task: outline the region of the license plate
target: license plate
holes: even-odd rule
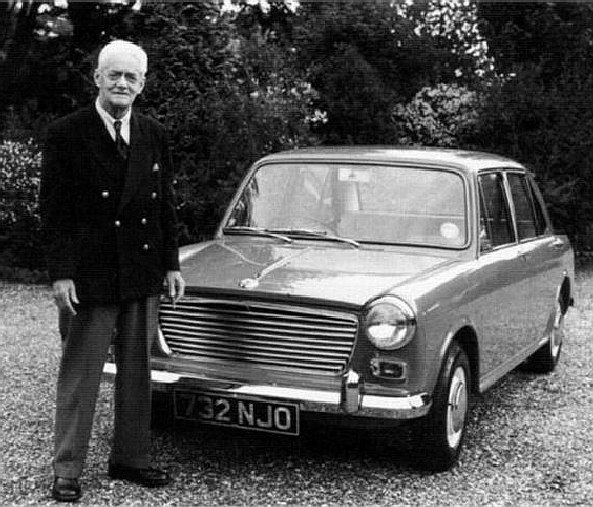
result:
[[[279,402],[265,402],[260,400],[243,397],[238,398],[210,393],[201,393],[185,391],[174,391],[174,402],[175,418],[197,421],[204,423],[277,433],[295,436],[299,434],[299,406],[295,404]]]

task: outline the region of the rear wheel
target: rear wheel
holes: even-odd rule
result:
[[[420,468],[433,471],[444,471],[449,469],[457,462],[467,430],[471,379],[469,362],[466,353],[454,342],[449,349],[442,368],[433,397],[433,405],[428,415],[424,418],[418,421],[414,429],[417,463]]]
[[[548,373],[554,371],[559,361],[562,345],[564,338],[564,315],[557,304],[553,325],[546,343],[535,352],[528,360],[525,366],[526,370],[537,373]]]
[[[537,373],[548,373],[554,371],[559,361],[562,346],[564,339],[564,318],[569,306],[570,296],[570,285],[567,279],[562,285],[558,292],[552,326],[548,339],[545,344],[541,347],[528,359],[524,369]]]

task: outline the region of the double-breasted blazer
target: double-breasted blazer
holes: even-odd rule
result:
[[[160,293],[166,270],[179,270],[177,235],[178,228],[172,183],[173,179],[172,166],[164,128],[156,121],[133,110],[130,121],[130,146],[127,161],[118,155],[115,143],[94,107],[89,107],[60,119],[49,126],[44,149],[40,202],[43,227],[47,241],[47,261],[50,280],[73,279],[81,303],[115,302],[142,298]]]

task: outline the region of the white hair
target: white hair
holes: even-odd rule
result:
[[[137,61],[140,72],[144,75],[147,70],[147,62],[148,60],[146,52],[140,47],[132,42],[121,40],[114,40],[103,47],[100,52],[98,58],[98,69],[104,68],[108,60],[115,55],[127,54]]]

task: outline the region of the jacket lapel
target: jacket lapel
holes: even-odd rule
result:
[[[147,144],[147,138],[142,123],[137,115],[132,112],[130,123],[130,145],[129,156],[122,194],[118,208],[118,213],[120,213],[124,206],[130,201],[137,191],[146,171],[146,168],[150,168],[150,162],[151,152],[150,148]]]
[[[115,144],[97,111],[93,107],[87,110],[88,117],[85,147],[87,147],[95,159],[102,166],[104,170],[113,171],[112,163]]]

